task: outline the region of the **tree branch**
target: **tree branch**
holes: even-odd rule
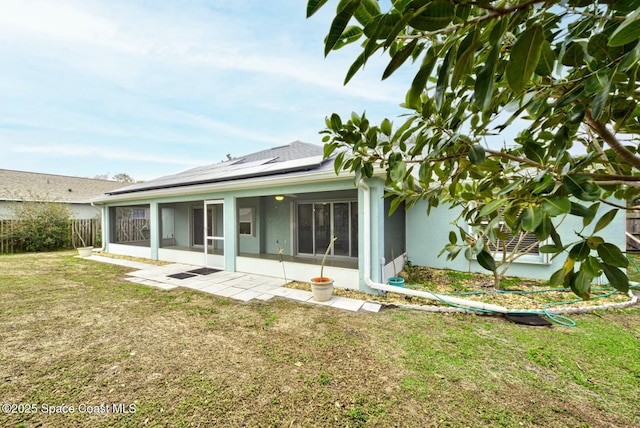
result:
[[[620,142],[610,130],[602,123],[592,117],[590,112],[588,109],[585,113],[585,120],[589,127],[602,138],[603,141],[624,161],[628,163],[640,171],[640,158],[635,155],[620,143]]]
[[[439,30],[428,32],[422,32],[418,34],[402,36],[397,37],[397,39],[404,40],[409,40],[419,38],[423,38],[436,35],[452,33],[468,26],[480,23],[525,9],[537,3],[550,3],[546,0],[530,0],[523,3],[504,8],[492,8],[482,7],[486,10],[490,10],[490,12],[461,23],[449,26]],[[552,3],[557,3],[557,1],[553,1]]]
[[[520,158],[509,154],[504,152],[492,150],[490,149],[484,148],[485,152],[493,156],[505,158],[516,162],[525,164],[533,166],[537,168],[547,170],[548,168],[534,161],[527,158]]]

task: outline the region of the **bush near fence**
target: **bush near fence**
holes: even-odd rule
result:
[[[64,244],[56,249],[75,248],[85,246],[101,247],[102,243],[101,234],[101,219],[94,218],[94,219],[69,219],[68,238]],[[24,252],[25,251],[11,236],[17,224],[17,220],[0,220],[0,254]],[[84,240],[84,245],[81,241]],[[78,237],[81,236],[82,240]]]

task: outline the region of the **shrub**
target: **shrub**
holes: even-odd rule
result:
[[[14,222],[8,237],[18,249],[29,252],[48,251],[70,247],[70,210],[67,205],[58,203],[35,201],[18,202],[12,207]]]

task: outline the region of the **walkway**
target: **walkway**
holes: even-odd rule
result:
[[[326,306],[349,311],[360,311],[377,312],[382,308],[380,304],[365,301],[346,297],[334,296],[327,302],[317,302],[310,291],[287,288],[283,286],[283,279],[258,275],[203,268],[191,265],[181,264],[173,264],[161,266],[95,255],[86,258],[91,260],[134,268],[139,270],[128,273],[126,280],[131,282],[168,290],[178,287],[183,287],[192,289],[222,297],[226,297],[242,301],[260,300],[267,301],[275,297],[284,298],[300,302]]]

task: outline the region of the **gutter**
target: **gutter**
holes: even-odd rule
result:
[[[508,309],[501,306],[465,299],[417,290],[409,289],[376,282],[371,279],[371,241],[370,237],[371,229],[371,215],[370,187],[361,179],[358,186],[364,190],[364,206],[363,204],[364,217],[364,281],[366,285],[373,289],[386,292],[390,292],[425,298],[460,306],[499,313],[509,313]]]

